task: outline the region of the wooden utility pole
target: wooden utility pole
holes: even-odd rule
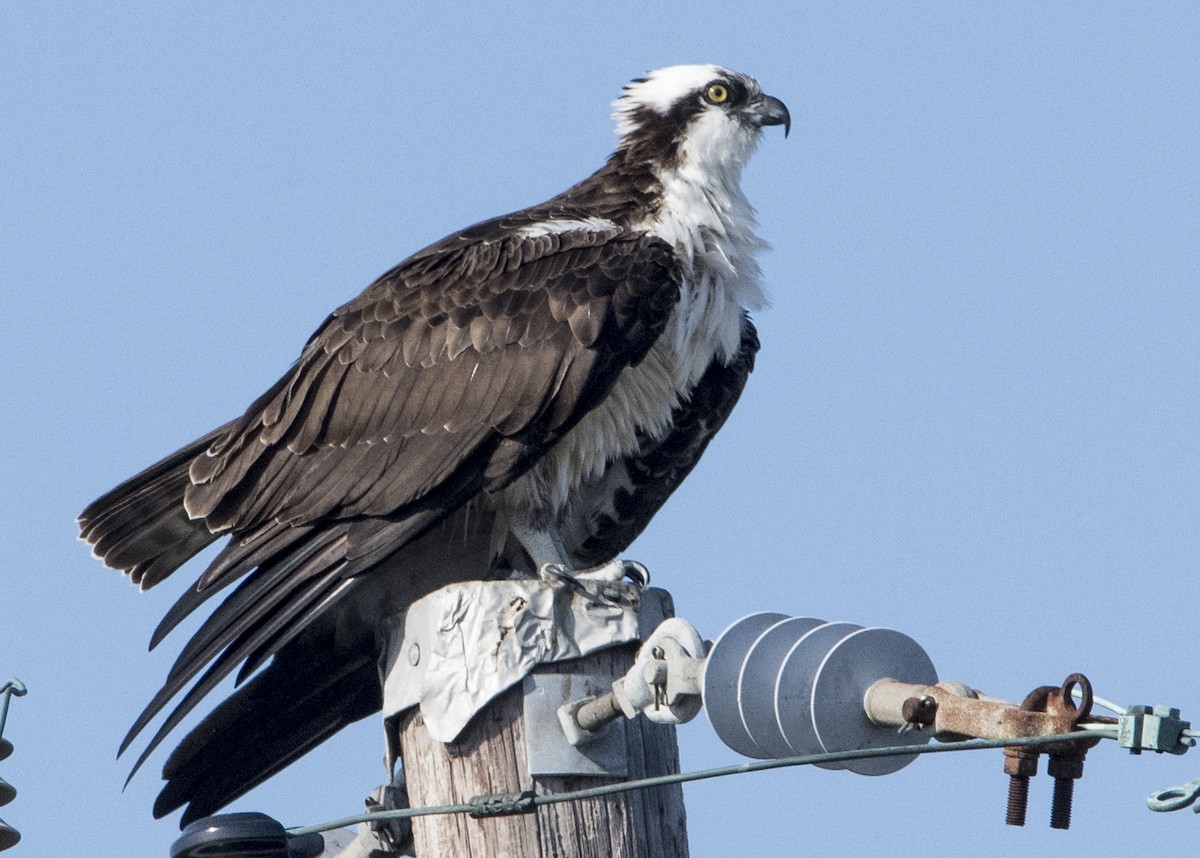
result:
[[[538,806],[534,812],[478,819],[461,814],[425,816],[412,819],[417,858],[605,858],[622,857],[688,858],[682,786],[674,785],[619,793],[610,796]],[[520,683],[494,699],[476,715],[453,743],[445,744],[430,738],[418,709],[411,710],[399,722],[399,738],[410,804],[415,807],[463,803],[478,795],[513,793],[533,788],[538,795],[561,793],[616,782],[626,778],[531,776],[525,746],[530,732],[522,687]],[[675,729],[640,717],[605,729],[623,728],[628,780],[677,773],[679,766]],[[537,666],[532,675],[562,674],[617,678],[632,666],[637,644],[607,648],[578,659]]]

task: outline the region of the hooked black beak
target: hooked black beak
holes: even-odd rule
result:
[[[745,112],[752,122],[760,127],[771,125],[783,125],[785,130],[785,139],[790,132],[790,114],[785,104],[777,98],[764,94],[746,106]]]

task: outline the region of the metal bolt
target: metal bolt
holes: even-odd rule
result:
[[[1047,771],[1054,779],[1051,814],[1051,828],[1063,830],[1069,829],[1072,809],[1074,781],[1082,776],[1085,749],[1076,747],[1069,751],[1050,754]]]
[[[609,692],[601,696],[584,701],[574,709],[573,716],[576,724],[580,729],[589,733],[598,731],[605,726],[623,715],[619,702],[614,692]]]
[[[1024,747],[1004,748],[1005,761],[1004,770],[1010,777],[1006,810],[1006,825],[1023,826],[1025,823],[1028,799],[1029,778],[1037,773],[1038,752]]]
[[[937,711],[937,701],[931,696],[926,695],[919,697],[907,698],[902,705],[902,715],[907,725],[917,727],[932,726],[935,722]]]
[[[1006,811],[1006,824],[1014,826],[1024,826],[1025,822],[1027,809],[1029,780],[1027,776],[1013,775],[1010,778]]]
[[[1069,829],[1072,809],[1074,779],[1058,777],[1054,779],[1050,828],[1064,830]]]
[[[652,662],[647,664],[646,671],[648,678],[648,683],[654,688],[654,710],[659,711],[661,706],[665,705],[666,695],[667,666],[665,662],[665,650],[660,646],[656,646],[651,649]]]

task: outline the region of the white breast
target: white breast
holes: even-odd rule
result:
[[[662,437],[669,429],[672,410],[685,399],[714,358],[727,359],[737,352],[740,342],[743,309],[756,309],[766,303],[754,254],[766,246],[754,233],[754,212],[738,186],[738,176],[718,171],[691,171],[685,167],[663,175],[664,201],[656,218],[640,226],[670,243],[681,258],[685,278],[680,298],[662,334],[642,362],[623,371],[606,400],[584,417],[534,468],[503,491],[500,506],[527,510],[549,507],[556,515],[570,501],[572,490],[584,480],[599,476],[610,463],[638,451],[639,436]]]

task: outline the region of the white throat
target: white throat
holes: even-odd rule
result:
[[[730,153],[729,135],[710,141],[701,129],[694,129],[685,146],[681,165],[660,171],[663,198],[659,211],[644,227],[674,247],[684,267],[684,282],[669,332],[678,356],[704,362],[701,372],[714,355],[725,360],[736,352],[740,339],[742,309],[759,310],[767,303],[756,255],[768,246],[754,233],[757,226],[754,210],[740,188],[741,169],[747,153]],[[694,367],[687,373],[689,385],[699,378]],[[753,148],[755,138],[749,135],[748,148]]]

